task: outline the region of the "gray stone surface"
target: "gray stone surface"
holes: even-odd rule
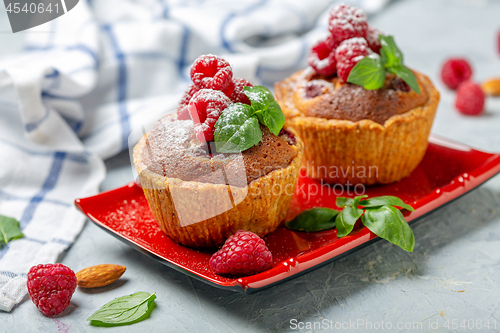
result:
[[[413,225],[416,241],[415,252],[407,253],[384,241],[378,242],[349,256],[296,279],[254,295],[244,295],[216,289],[156,262],[117,240],[89,222],[76,242],[61,261],[75,269],[106,262],[127,265],[127,271],[119,283],[94,291],[77,290],[65,315],[56,319],[47,319],[27,300],[8,314],[0,312],[0,332],[89,332],[93,331],[126,332],[249,332],[294,330],[290,320],[320,324],[344,323],[344,331],[362,332],[383,331],[376,326],[391,323],[393,332],[405,332],[405,326],[420,328],[414,330],[440,332],[477,331],[479,322],[484,326],[489,319],[490,331],[500,331],[500,177],[497,176],[478,189],[426,217]],[[433,132],[487,151],[500,151],[500,100],[489,99],[485,116],[474,118],[461,116],[453,108],[454,94],[445,89],[438,78],[438,71],[444,59],[452,55],[466,55],[473,63],[476,80],[480,81],[494,75],[500,76],[500,58],[495,48],[495,35],[500,28],[500,1],[444,0],[409,0],[396,2],[370,21],[395,37],[406,56],[406,63],[431,76],[443,95]],[[157,292],[157,308],[148,320],[135,325],[116,328],[91,327],[85,320],[91,313],[109,300],[136,291]],[[109,173],[102,190],[119,187],[132,179],[128,154],[123,153],[107,162]],[[359,320],[366,324],[354,328],[345,325]],[[468,328],[460,327],[463,320],[471,320]],[[301,331],[320,331],[305,328]]]

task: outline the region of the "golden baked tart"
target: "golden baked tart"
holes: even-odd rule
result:
[[[403,56],[391,36],[385,36],[366,22],[366,16],[359,9],[345,5],[334,6],[330,14],[329,35],[312,47],[308,60],[311,67],[298,72],[275,84],[276,99],[286,117],[286,125],[294,130],[304,143],[304,163],[309,177],[329,183],[352,185],[360,184],[367,185],[392,183],[410,175],[423,158],[427,147],[427,142],[440,97],[429,78],[422,74],[408,69],[403,64]]]
[[[227,238],[239,230],[250,231],[262,237],[276,229],[284,219],[295,189],[303,153],[303,143],[289,130],[283,129],[284,117],[269,91],[263,87],[253,87],[247,82],[241,87],[242,79],[231,79],[232,91],[223,91],[224,85],[216,87],[223,90],[190,87],[185,94],[192,94],[186,106],[181,102],[179,109],[187,107],[191,120],[181,113],[164,116],[139,142],[134,148],[133,157],[143,190],[152,212],[162,231],[177,243],[196,248],[214,248],[222,245]],[[247,103],[236,102],[234,91],[239,89],[239,99]],[[215,73],[224,59],[216,58]]]

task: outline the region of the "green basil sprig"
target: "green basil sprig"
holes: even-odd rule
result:
[[[271,92],[266,87],[260,86],[244,87],[244,92],[251,102],[251,105],[240,103],[235,103],[226,108],[215,124],[214,139],[217,151],[223,153],[238,153],[250,148],[262,141],[262,133],[260,129],[259,122],[268,127],[271,133],[277,136],[285,124],[285,118],[278,103],[275,100]]]
[[[20,229],[20,225],[18,221],[13,218],[0,215],[0,248],[7,244],[10,240],[18,239],[24,237],[24,236]]]
[[[360,61],[354,66],[348,78],[347,82],[362,86],[368,90],[375,90],[380,88],[384,85],[386,77],[386,72],[394,74],[402,79],[417,93],[421,93],[416,77],[403,63],[404,58],[402,53],[395,43],[393,37],[380,35],[381,49],[380,56],[376,54],[371,54]]]
[[[415,211],[411,206],[405,203],[399,198],[392,196],[384,196],[368,198],[364,195],[353,198],[338,197],[336,201],[337,206],[343,209],[339,212],[330,208],[318,207],[303,211],[292,220],[286,223],[286,227],[292,230],[311,232],[327,230],[337,227],[337,237],[344,237],[351,233],[356,222],[361,218],[361,222],[372,232],[378,236],[396,245],[409,252],[413,251],[415,241],[413,233],[398,207],[412,211]]]
[[[91,325],[98,326],[104,326],[108,327],[115,326],[128,325],[133,324],[148,318],[155,306],[156,293],[150,294],[146,292],[136,292],[136,293],[129,295],[116,298],[102,306],[102,307],[91,315],[87,320],[91,322]]]

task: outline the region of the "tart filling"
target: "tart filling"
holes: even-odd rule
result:
[[[165,177],[176,178],[186,181],[195,181],[214,184],[228,184],[226,179],[237,180],[230,185],[242,187],[261,177],[266,175],[273,171],[288,167],[297,154],[296,140],[292,133],[283,129],[278,137],[274,135],[264,126],[260,126],[263,136],[260,143],[238,154],[230,154],[218,153],[214,143],[201,142],[196,138],[193,122],[189,120],[177,120],[175,116],[169,115],[161,119],[147,135],[147,146],[142,153],[142,158],[144,163],[150,171]],[[242,165],[241,158],[242,158],[246,176],[240,178]],[[220,173],[213,171],[224,169],[227,179]]]

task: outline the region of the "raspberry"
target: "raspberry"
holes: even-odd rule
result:
[[[407,92],[411,91],[411,89],[405,81],[398,77],[394,77],[396,78],[393,78],[390,84],[393,89],[397,91]]]
[[[328,28],[335,40],[340,43],[342,41],[356,37],[365,37],[368,29],[367,17],[361,9],[344,4],[334,6],[329,14],[329,26]]]
[[[200,141],[205,142],[212,141],[214,136],[214,126],[223,111],[231,102],[231,101],[223,92],[215,90],[206,89],[202,89],[193,96],[190,101],[188,107],[191,118],[193,119],[196,136]]]
[[[485,96],[483,91],[479,85],[472,81],[466,81],[460,85],[457,91],[457,95],[455,105],[458,110],[462,113],[468,115],[479,115],[483,111],[485,100]]]
[[[203,55],[196,59],[191,67],[190,74],[192,80],[195,86],[196,86],[200,89],[212,89],[221,91],[227,88],[231,82],[233,74],[232,69],[227,61],[217,56],[211,55]]]
[[[372,26],[369,26],[367,32],[366,36],[365,38],[367,42],[370,49],[374,52],[378,54],[380,54],[381,45],[380,42],[379,36],[384,34],[381,31],[376,28]]]
[[[244,276],[259,273],[269,268],[272,264],[272,256],[263,239],[251,232],[240,230],[226,240],[222,248],[217,252],[213,254],[210,260],[210,266],[214,273],[221,275]]]
[[[441,76],[442,80],[449,89],[454,89],[458,88],[461,83],[466,81],[470,79],[472,75],[472,70],[469,64],[466,59],[456,58],[452,58],[445,62],[442,68],[441,72]]]
[[[323,95],[327,89],[328,85],[327,81],[321,80],[311,80],[306,84],[304,88],[305,92],[305,97],[308,98],[314,98],[318,96]]]
[[[194,94],[201,89],[198,88],[194,85],[190,85],[186,91],[185,92],[178,106],[177,113],[177,118],[180,120],[187,120],[191,119],[189,114],[188,107],[189,102]]]
[[[65,310],[68,306],[77,284],[77,279],[74,272],[69,268],[62,264],[39,264],[31,268],[28,274],[28,279],[27,284],[28,292],[33,302],[42,313],[47,316],[53,316],[58,314]]]
[[[242,78],[233,78],[232,82],[224,91],[225,94],[230,98],[232,102],[236,103],[238,102],[250,105],[251,103],[250,101],[244,92],[244,88],[245,86],[252,87],[253,85],[248,81]]]
[[[500,55],[500,31],[498,32],[497,41],[497,46],[498,52]]]
[[[339,43],[335,42],[334,38],[330,34],[328,37],[319,41],[312,47],[309,55],[307,59],[309,64],[318,74],[326,76],[330,76],[336,74],[336,67],[335,50]]]
[[[340,78],[345,82],[347,82],[348,77],[353,67],[363,58],[368,55],[368,45],[365,39],[357,37],[359,38],[353,38],[343,41],[336,50],[335,56],[337,61],[337,73]]]

